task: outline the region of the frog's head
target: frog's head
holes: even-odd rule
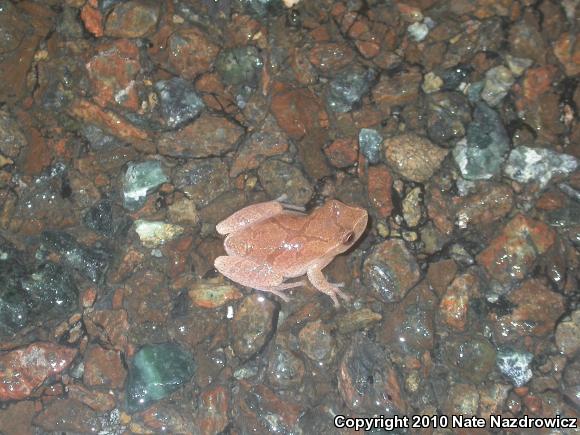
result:
[[[337,200],[331,200],[326,204],[330,209],[336,225],[339,229],[340,234],[337,234],[341,245],[340,252],[343,252],[350,248],[361,236],[367,227],[368,219],[368,214],[366,210],[362,208],[347,205]]]

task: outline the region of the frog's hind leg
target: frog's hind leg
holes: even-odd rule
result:
[[[284,209],[283,204],[275,200],[250,205],[241,209],[222,221],[216,225],[216,230],[218,233],[223,235],[238,231],[244,228],[282,213]]]
[[[336,308],[339,308],[338,295],[347,302],[351,300],[351,296],[347,294],[340,290],[344,283],[334,284],[327,281],[324,275],[319,267],[315,266],[308,269],[307,274],[309,280],[315,288],[331,297]]]
[[[274,287],[266,287],[262,288],[254,286],[254,289],[275,294],[286,302],[289,302],[289,298],[286,294],[282,293],[282,291],[293,288],[306,285],[305,281],[299,281],[295,282],[289,283],[284,283]]]

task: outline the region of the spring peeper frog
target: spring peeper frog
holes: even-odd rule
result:
[[[361,208],[349,206],[336,200],[329,200],[322,206],[307,214],[296,211],[298,208],[283,203],[277,200],[250,205],[236,212],[216,225],[216,229],[219,234],[228,235],[223,243],[228,256],[218,256],[214,263],[215,268],[226,277],[239,284],[275,294],[288,301],[287,296],[281,291],[303,285],[304,281],[284,283],[286,279],[299,277],[305,274],[314,287],[331,297],[335,306],[339,307],[338,296],[347,301],[351,298],[339,289],[340,284],[328,283],[321,270],[330,263],[334,257],[350,248],[365,230],[368,219],[368,212]]]

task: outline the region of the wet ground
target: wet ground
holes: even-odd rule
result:
[[[415,421],[425,428],[400,428],[397,433],[476,433],[452,426],[451,415],[484,418],[478,433],[521,433],[523,429],[491,429],[489,417],[577,417],[580,407],[580,317],[578,279],[580,236],[580,159],[578,0],[515,0],[303,1],[291,8],[276,0],[60,0],[4,1],[0,3],[0,429],[1,435],[53,433],[331,434],[341,432],[333,424],[335,416],[439,416]],[[331,198],[369,210],[369,227],[355,246],[323,270],[331,282],[342,282],[352,300],[335,309],[330,298],[309,286],[288,291],[290,302],[234,284],[213,270],[213,260],[224,252],[215,224],[246,205],[282,196],[309,211]],[[535,429],[535,433],[577,433],[559,423],[559,429]]]

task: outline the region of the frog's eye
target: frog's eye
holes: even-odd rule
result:
[[[354,240],[354,236],[355,236],[354,232],[350,231],[344,235],[342,242],[345,245],[350,245]]]

